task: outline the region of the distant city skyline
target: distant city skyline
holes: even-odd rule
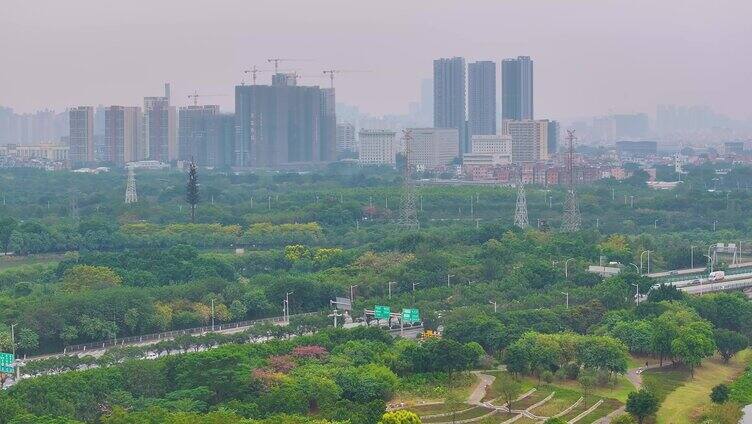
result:
[[[0,46],[6,59],[0,71],[0,104],[24,113],[51,108],[58,111],[78,105],[141,106],[143,97],[159,90],[165,80],[173,84],[175,106],[189,105],[188,93],[226,94],[209,100],[232,112],[234,86],[240,83],[245,68],[271,68],[265,58],[284,57],[308,60],[281,64],[284,69],[296,69],[305,76],[300,83],[328,87],[328,79],[315,77],[325,69],[357,69],[371,72],[336,76],[337,99],[374,115],[406,113],[410,103],[420,101],[421,80],[431,76],[433,58],[460,56],[470,62],[528,55],[536,61],[535,115],[564,120],[576,117],[639,112],[653,113],[659,104],[704,105],[737,119],[752,119],[744,88],[752,84],[752,57],[739,52],[752,51],[752,34],[746,18],[752,11],[751,2],[726,0],[712,3],[698,0],[563,2],[537,0],[500,2],[493,0],[478,0],[471,8],[464,2],[446,0],[403,2],[393,0],[371,3],[324,0],[315,3],[229,0],[213,4],[189,0],[136,1],[125,3],[72,0],[66,2],[6,0],[0,19]],[[261,73],[258,81],[270,81],[270,73]]]

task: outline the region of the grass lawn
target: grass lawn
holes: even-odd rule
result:
[[[631,382],[624,376],[619,376],[616,381],[616,384],[610,384],[606,386],[593,388],[592,395],[599,396],[599,397],[615,399],[625,403],[629,393],[635,390],[635,389]],[[550,384],[552,385],[580,392],[582,389],[578,381],[570,380],[556,380]]]
[[[644,387],[654,393],[662,402],[666,397],[670,393],[690,379],[690,372],[688,368],[679,366],[678,368],[670,367],[646,370],[642,375]]]
[[[746,366],[752,358],[752,351],[748,349],[737,354],[728,364],[724,364],[720,358],[716,357],[703,361],[702,366],[695,369],[694,377],[667,395],[658,412],[656,422],[670,424],[691,423],[691,418],[697,411],[710,404],[709,393],[715,385],[730,381],[743,372]]]
[[[487,372],[486,374],[495,376],[496,378],[492,384],[488,388],[483,400],[484,401],[495,399],[501,396],[500,388],[502,383],[512,377],[504,371]],[[522,389],[521,388],[520,396],[535,387],[536,383],[534,380],[523,378],[520,381]],[[503,404],[504,400],[499,400],[498,404]]]
[[[2,270],[20,266],[38,264],[50,264],[55,265],[64,258],[64,254],[37,254],[39,255],[15,256],[0,256],[0,270]]]
[[[477,422],[479,424],[497,424],[502,423],[516,416],[518,414],[513,414],[499,411],[491,417],[485,418]]]
[[[513,422],[516,424],[534,424],[538,422],[534,420],[527,417],[523,417]]]
[[[545,386],[541,385],[535,392],[521,400],[512,403],[512,410],[521,410],[529,408],[532,405],[541,401],[550,395],[553,391],[552,387]]]
[[[623,405],[621,403],[613,399],[604,399],[604,402],[600,405],[592,412],[581,419],[577,424],[587,424],[592,423],[609,414],[617,409]]]
[[[547,402],[531,411],[533,414],[544,417],[550,417],[565,410],[577,401],[582,395],[578,392],[561,388],[555,388],[556,392],[553,398]]]
[[[574,408],[569,412],[560,418],[565,419],[563,420],[568,421],[574,418],[590,408],[600,399],[590,396],[587,400],[587,402],[582,402]]]
[[[448,383],[441,378],[435,378],[430,374],[418,374],[402,380],[396,394],[393,398],[391,402],[403,402],[410,405],[417,404],[424,402],[443,402],[449,393],[455,394],[461,399],[466,400],[478,382],[477,376],[471,373],[455,373]]]
[[[442,403],[440,404],[421,405],[409,406],[407,409],[421,416],[431,415],[445,413],[450,411],[449,406]],[[471,408],[471,405],[463,405],[459,410]]]
[[[646,355],[630,354],[628,358],[628,368],[631,369],[640,367],[644,367],[646,362],[653,364],[659,361],[657,359],[652,357],[653,356]]]
[[[454,416],[450,415],[446,416],[431,418],[422,418],[421,421],[426,424],[431,423],[435,423],[451,421],[458,421],[481,417],[493,411],[493,409],[482,407],[476,407],[467,411],[455,413]],[[461,409],[465,409],[464,407]]]

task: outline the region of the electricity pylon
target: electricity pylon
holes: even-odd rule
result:
[[[569,143],[569,148],[567,161],[568,175],[569,180],[567,193],[564,205],[564,211],[562,231],[567,232],[575,232],[580,230],[581,226],[581,217],[577,201],[574,179],[574,142],[576,138],[574,134],[574,130],[567,130],[567,140]]]
[[[416,200],[416,188],[411,176],[410,167],[410,143],[412,140],[412,134],[410,130],[403,130],[403,137],[405,144],[405,163],[403,188],[398,219],[397,224],[401,227],[409,229],[417,229],[420,225],[417,217]]]
[[[69,194],[69,213],[71,218],[76,221],[79,219],[79,214],[77,198],[78,193],[73,190]]]
[[[517,197],[515,215],[514,221],[514,225],[522,229],[528,228],[529,224],[524,185],[519,177],[517,185]]]
[[[135,174],[133,167],[128,167],[128,171],[127,184],[125,194],[125,203],[127,204],[134,203],[138,202],[138,198],[136,189]]]

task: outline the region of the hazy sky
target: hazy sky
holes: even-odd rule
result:
[[[470,61],[530,55],[535,62],[535,116],[561,118],[617,112],[654,111],[656,103],[705,104],[734,117],[751,118],[752,70],[752,0],[465,0],[147,0],[1,0],[0,9],[0,104],[25,112],[49,106],[57,109],[80,104],[141,105],[143,96],[161,95],[163,81],[173,82],[174,104],[186,104],[191,91],[228,95],[204,100],[233,109],[233,86],[241,81],[242,70],[254,65],[267,68],[267,57],[302,58],[310,61],[284,63],[305,75],[319,75],[323,69],[371,70],[367,73],[341,74],[336,81],[337,99],[375,114],[404,113],[409,102],[419,99],[420,79],[431,76],[433,58],[462,55]],[[306,79],[311,83],[328,84],[328,80]],[[259,75],[263,82],[271,76]]]

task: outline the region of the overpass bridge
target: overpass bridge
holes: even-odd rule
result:
[[[691,294],[701,294],[714,292],[736,290],[752,288],[752,262],[747,262],[731,265],[725,272],[725,278],[721,281],[711,281],[707,276],[707,270],[704,268],[695,268],[648,274],[645,276],[655,279],[657,284],[653,287],[663,284],[671,285],[682,291]]]

